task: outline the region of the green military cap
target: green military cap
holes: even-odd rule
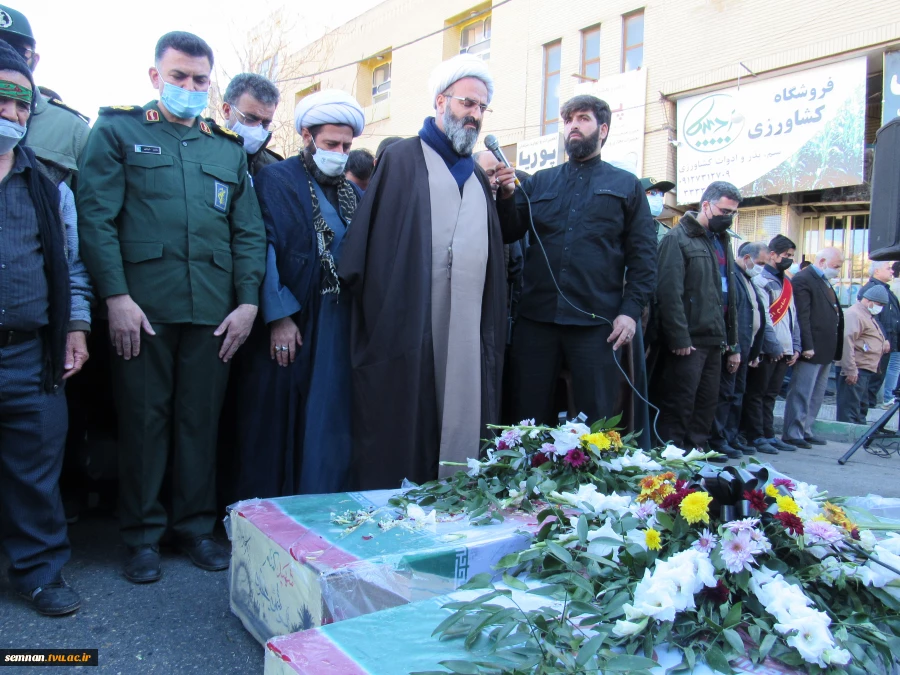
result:
[[[658,181],[651,177],[646,177],[641,179],[641,185],[645,192],[651,190],[658,190],[664,193],[669,191],[675,187],[674,183],[667,181]]]
[[[0,5],[0,39],[7,40],[11,38],[24,42],[32,48],[35,48],[35,41],[30,24],[27,19],[21,12],[4,5]]]

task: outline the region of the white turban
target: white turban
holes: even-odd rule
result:
[[[314,93],[302,99],[296,106],[294,119],[296,132],[300,133],[302,129],[324,124],[345,125],[352,127],[354,138],[362,134],[365,124],[365,115],[359,103],[349,94],[340,90],[330,89]]]
[[[429,80],[429,87],[435,107],[437,96],[443,93],[453,84],[461,79],[471,77],[481,80],[487,86],[487,103],[490,104],[494,91],[494,81],[484,60],[474,55],[468,54],[461,54],[441,63],[433,72]]]

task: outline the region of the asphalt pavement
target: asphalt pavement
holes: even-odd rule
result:
[[[47,618],[38,615],[11,591],[5,576],[0,577],[0,648],[99,648],[99,668],[83,669],[91,672],[123,675],[238,674],[262,675],[263,651],[228,608],[228,572],[205,572],[193,566],[188,559],[174,551],[163,549],[163,580],[143,587],[131,584],[120,574],[125,555],[113,516],[89,514],[69,529],[74,552],[65,577],[82,594],[82,609],[69,617]],[[847,443],[835,443],[764,458],[778,470],[794,478],[812,483],[834,495],[878,495],[900,498],[900,482],[896,478],[900,457],[878,458],[860,449],[844,467],[836,463],[849,447]],[[18,667],[15,673],[65,672],[55,668]]]

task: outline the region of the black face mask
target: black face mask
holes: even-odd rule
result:
[[[782,272],[788,270],[793,264],[793,259],[789,258],[782,258],[776,265],[777,269]]]
[[[708,221],[709,230],[715,234],[720,234],[726,232],[731,227],[733,220],[733,216],[729,215],[713,215]]]

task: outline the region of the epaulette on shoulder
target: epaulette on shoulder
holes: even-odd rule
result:
[[[242,146],[243,146],[243,138],[235,132],[221,126],[211,118],[204,118],[204,121],[214,133],[222,136]]]
[[[267,148],[266,147],[265,152],[268,154],[272,156],[279,161],[283,161],[284,157],[281,155]]]
[[[142,106],[108,106],[99,108],[99,114],[104,115],[125,114],[142,115],[144,111]]]
[[[69,112],[77,116],[81,119],[87,124],[91,123],[90,122],[90,118],[64,103],[63,101],[57,98],[52,97],[48,99],[50,104],[56,107],[60,108]]]

